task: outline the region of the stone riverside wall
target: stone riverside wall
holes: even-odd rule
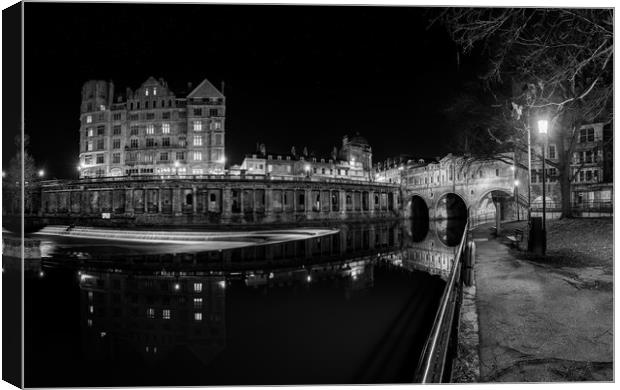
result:
[[[401,218],[401,200],[399,185],[338,180],[330,181],[314,181],[310,179],[280,180],[270,180],[264,177],[248,177],[215,176],[207,178],[163,178],[154,177],[96,179],[43,182],[34,192],[32,198],[36,200],[28,213],[41,219],[43,223],[50,224],[61,223],[85,225],[118,226],[257,224],[297,223],[308,221],[356,220]]]

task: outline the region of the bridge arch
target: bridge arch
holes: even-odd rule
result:
[[[450,191],[446,191],[437,197],[434,208],[435,212],[435,219],[467,219],[468,215],[468,205],[465,197],[461,193]]]
[[[514,195],[513,188],[509,189],[501,187],[493,187],[485,190],[475,203],[472,208],[471,212],[476,219],[495,220],[498,209],[497,210],[496,202],[499,206],[500,216],[501,220],[516,219],[516,207],[514,204]]]
[[[427,203],[423,196],[419,194],[412,194],[410,197],[410,215],[411,219],[429,220],[429,208]]]

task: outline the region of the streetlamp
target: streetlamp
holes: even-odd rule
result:
[[[178,175],[178,169],[180,165],[180,164],[178,160],[175,160],[174,163],[175,171],[175,175],[179,176]]]
[[[517,213],[517,220],[520,220],[520,213],[518,199],[519,194],[518,192],[518,188],[520,183],[518,179],[515,179],[514,182],[514,192],[515,206]]]
[[[539,134],[543,137],[542,158],[542,201],[543,199],[542,207],[542,231],[543,239],[542,254],[544,255],[546,251],[546,185],[545,152],[546,151],[548,138],[548,120],[538,120],[538,126]]]
[[[38,171],[38,176],[42,178],[43,177],[45,173],[43,169],[42,169]]]

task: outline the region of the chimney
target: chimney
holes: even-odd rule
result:
[[[110,80],[108,84],[108,101],[107,105],[110,109],[114,100],[114,84],[112,80]]]
[[[222,79],[221,86],[221,92],[224,96],[225,92],[224,92],[225,90],[225,83]]]

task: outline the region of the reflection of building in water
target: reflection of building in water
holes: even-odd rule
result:
[[[223,276],[170,274],[132,275],[119,272],[80,271],[81,314],[84,354],[90,358],[122,360],[124,354],[139,355],[146,359],[162,358],[174,352],[191,353],[206,364],[225,348],[225,280]]]

